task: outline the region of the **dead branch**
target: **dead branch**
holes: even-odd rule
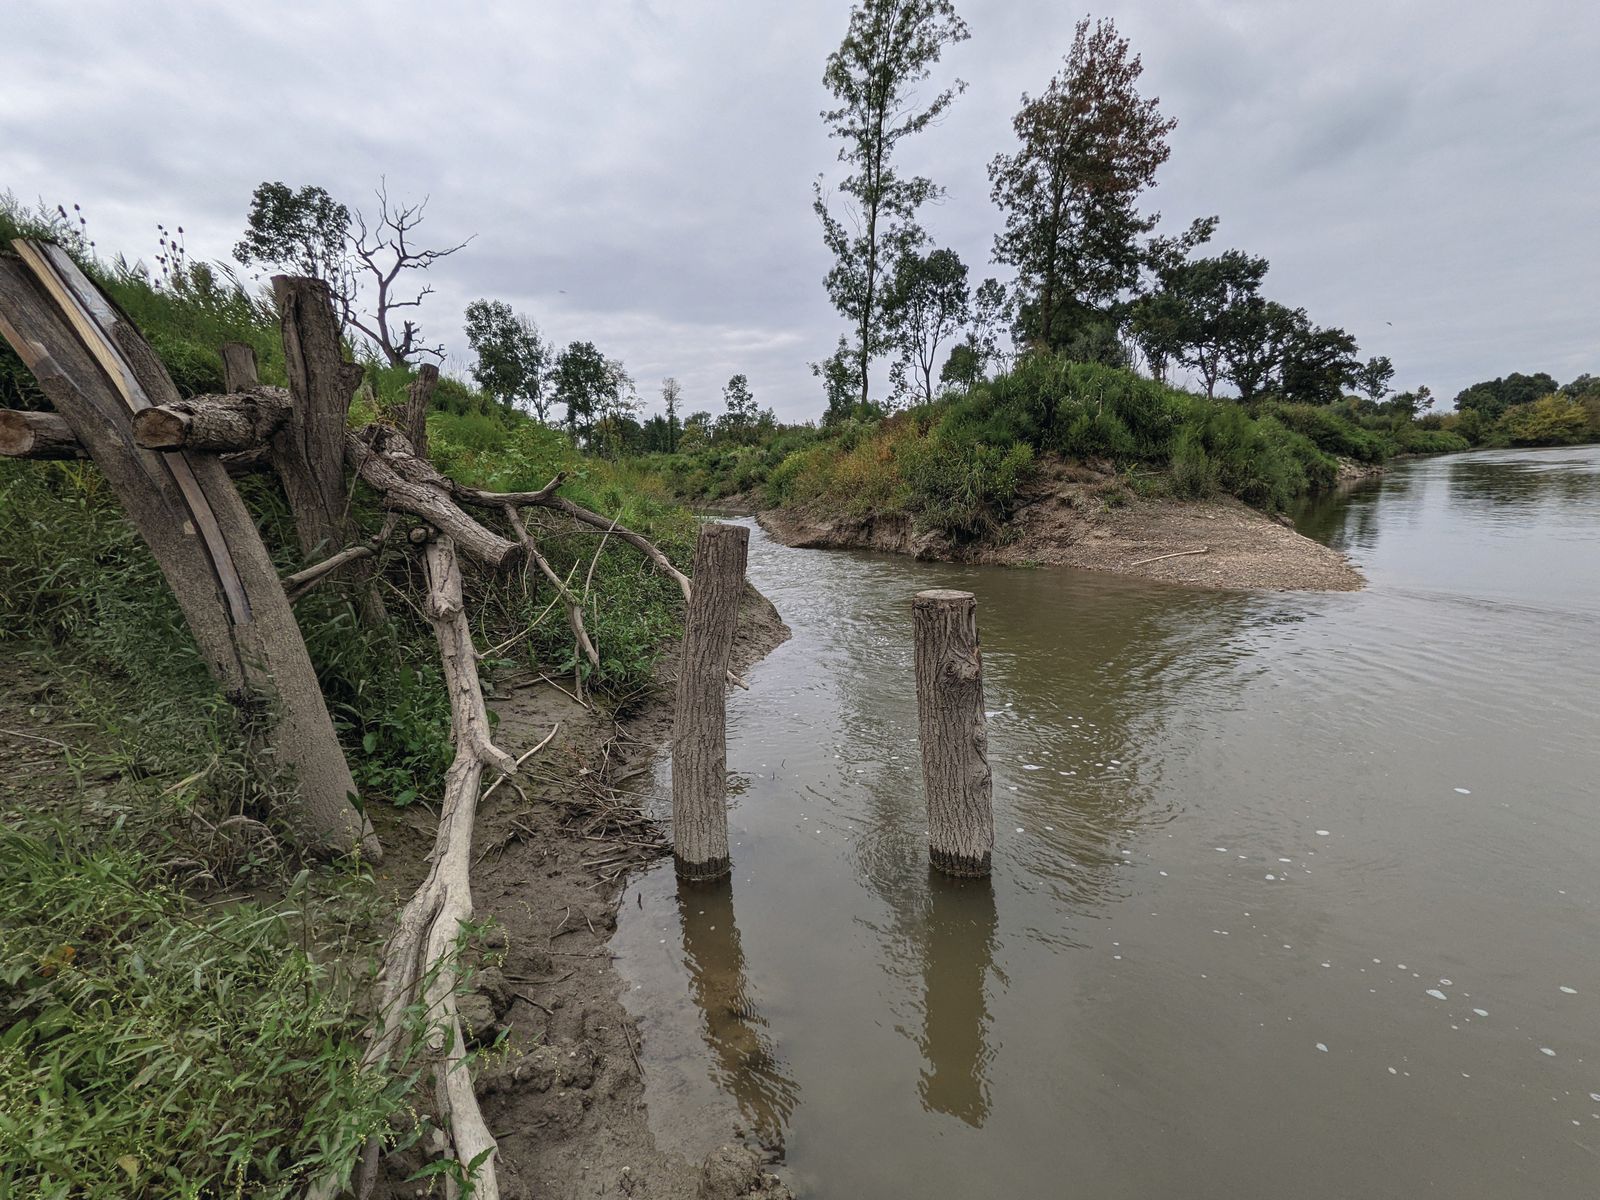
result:
[[[452,484],[452,493],[457,501],[481,507],[543,507],[557,511],[608,534],[613,533],[638,549],[663,573],[675,580],[687,601],[691,591],[690,580],[673,565],[663,552],[646,538],[622,525],[615,519],[608,519],[556,493],[565,477],[559,473],[548,485],[534,492],[498,493]]]
[[[1202,547],[1197,549],[1169,553],[1148,558],[1137,560],[1128,564],[1129,567],[1137,566],[1182,556],[1205,554],[1209,552],[1209,547]]]
[[[387,507],[416,515],[454,541],[471,558],[494,571],[511,567],[521,560],[524,549],[479,524],[451,501],[452,483],[414,453],[408,440],[399,432],[378,424],[345,434],[346,457],[361,479],[379,493]]]
[[[454,544],[446,535],[429,542],[423,552],[429,591],[423,608],[435,631],[451,705],[455,757],[447,773],[429,874],[401,912],[385,949],[374,1034],[363,1057],[363,1069],[382,1070],[406,1053],[409,1031],[403,1013],[420,999],[428,1018],[421,1045],[432,1062],[438,1117],[447,1134],[452,1155],[472,1177],[475,1197],[499,1200],[495,1160],[497,1145],[481,1116],[466,1063],[464,1036],[455,994],[461,978],[456,958],[464,923],[471,919],[470,855],[482,774],[486,765],[507,776],[517,769],[516,761],[493,745],[464,605],[460,567]],[[324,1177],[310,1189],[307,1200],[330,1200],[340,1192],[336,1178]]]
[[[296,602],[321,582],[350,562],[374,556],[393,533],[399,518],[398,513],[390,512],[379,532],[363,543],[349,547],[326,559],[285,577],[283,583],[291,603]]]
[[[508,504],[503,507],[507,518],[525,551],[546,578],[555,588],[565,608],[570,629],[579,648],[595,668],[600,666],[599,654],[587,632],[583,618],[581,601],[561,579],[548,561],[537,548],[515,506]]]

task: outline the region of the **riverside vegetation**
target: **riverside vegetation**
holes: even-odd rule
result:
[[[358,1070],[373,956],[393,907],[384,885],[358,862],[301,869],[269,814],[274,810],[226,702],[214,686],[161,573],[92,463],[0,460],[0,643],[4,652],[5,783],[0,801],[0,1193],[57,1196],[296,1194],[324,1171],[346,1169],[372,1135],[400,1147],[423,1136],[405,1070],[381,1080]],[[396,552],[379,563],[391,620],[373,627],[333,590],[309,593],[296,608],[318,676],[368,811],[428,803],[450,759],[450,714],[428,623],[402,597],[411,561]],[[553,595],[513,578],[477,582],[471,603],[488,670],[526,668],[567,679],[613,715],[638,707],[650,692],[655,657],[679,632],[681,593],[618,540],[543,531],[550,565],[583,594],[588,630],[601,651],[598,668],[577,654]],[[13,203],[0,210],[0,243],[26,234],[56,239],[141,326],[185,395],[223,391],[219,345],[237,340],[254,346],[264,383],[285,381],[275,313],[223,273],[176,257],[155,273],[123,261],[103,262],[60,214],[31,214]],[[566,470],[565,495],[615,514],[681,563],[691,547],[693,518],[629,469],[580,454],[569,437],[444,379],[428,423],[434,461],[469,486],[535,490]],[[282,571],[304,566],[283,496],[266,477],[250,476],[240,486]],[[401,402],[412,370],[368,361],[351,420],[363,421]],[[0,387],[7,408],[43,407],[28,371],[0,350]],[[370,533],[381,515],[358,498],[356,519]]]

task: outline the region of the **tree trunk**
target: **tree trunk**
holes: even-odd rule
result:
[[[720,878],[731,870],[726,813],[726,732],[725,687],[745,575],[749,528],[723,524],[707,524],[700,527],[695,556],[692,594],[687,606],[684,637],[677,688],[672,751],[673,835],[677,873],[684,879],[705,880]]]
[[[288,379],[295,411],[293,420],[284,424],[273,441],[272,460],[294,515],[302,552],[308,559],[323,557],[343,548],[347,541],[345,454],[344,440],[351,398],[363,375],[360,366],[345,361],[331,294],[325,281],[276,275],[272,283],[279,308]]]
[[[7,410],[0,410],[0,456],[46,460],[80,460],[88,456],[66,420],[54,413]]]
[[[329,856],[360,849],[373,860],[381,854],[370,825],[350,801],[355,787],[287,599],[258,531],[218,457],[206,454],[158,454],[134,444],[131,417],[152,403],[176,403],[179,394],[149,345],[58,247],[22,241],[14,244],[24,261],[0,257],[0,327],[120,498],[128,515],[153,552],[189,624],[204,660],[237,710],[249,736],[295,783],[284,817],[302,848]]]
[[[253,347],[245,343],[227,342],[221,346],[221,356],[223,361],[225,390],[231,394],[254,389],[259,383],[256,354]]]
[[[260,388],[254,391],[220,396],[207,395],[146,408],[133,416],[134,437],[142,448],[162,450],[188,449],[218,452],[248,450],[265,444],[285,422],[291,418],[292,406],[288,393],[278,388]]]
[[[428,435],[426,419],[431,407],[431,400],[439,379],[439,370],[434,364],[424,364],[419,367],[416,378],[408,387],[407,400],[399,426],[412,445],[416,456],[425,460],[429,458]]]
[[[917,594],[913,604],[916,685],[931,865],[954,876],[987,876],[990,871],[994,834],[991,774],[987,759],[987,739],[975,597],[969,592],[931,589]]]

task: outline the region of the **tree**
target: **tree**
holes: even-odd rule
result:
[[[234,257],[246,267],[258,264],[281,273],[311,277],[327,281],[339,292],[339,282],[348,270],[347,244],[352,217],[348,208],[334,200],[324,188],[308,185],[293,191],[282,182],[262,182],[253,192],[244,237],[234,246]]]
[[[1081,19],[1063,68],[1037,99],[1026,95],[1012,124],[1020,145],[1015,154],[998,154],[989,167],[993,199],[1005,216],[1005,229],[995,238],[994,258],[1018,271],[1019,319],[1028,341],[1054,350],[1066,344],[1081,326],[1105,317],[1120,294],[1137,282],[1141,255],[1139,239],[1155,227],[1159,215],[1142,216],[1135,205],[1169,155],[1167,138],[1177,122],[1161,117],[1157,98],[1144,99],[1136,89],[1143,65],[1109,19],[1092,24]]]
[[[673,377],[665,377],[662,382],[661,393],[665,408],[665,449],[668,453],[675,452],[679,427],[677,414],[681,401],[682,388],[678,381]]]
[[[1353,336],[1339,327],[1315,327],[1302,319],[1285,348],[1278,379],[1278,392],[1286,401],[1319,405],[1334,403],[1359,379],[1364,369],[1357,358],[1357,343]]]
[[[724,388],[723,393],[726,409],[724,416],[717,422],[717,432],[736,442],[746,441],[754,431],[758,418],[758,408],[745,375],[741,373],[731,377]]]
[[[573,341],[557,356],[554,372],[554,399],[566,406],[568,430],[587,445],[591,442],[597,420],[603,419],[620,401],[625,381],[632,386],[619,362],[607,359],[591,341]]]
[[[547,419],[551,398],[544,387],[549,351],[532,320],[515,314],[509,305],[501,301],[477,300],[468,305],[465,314],[465,332],[469,345],[478,358],[471,372],[480,387],[509,407],[527,404],[541,422]]]
[[[381,181],[376,193],[378,208],[372,226],[358,209],[353,216],[354,231],[349,240],[353,268],[342,277],[344,286],[334,288],[348,326],[355,328],[373,342],[392,366],[410,365],[417,357],[444,358],[444,346],[423,344],[417,324],[408,317],[397,317],[399,310],[417,309],[433,289],[426,284],[407,299],[397,286],[404,272],[428,270],[434,263],[466,247],[466,241],[441,250],[421,249],[412,244],[416,230],[423,221],[427,198],[416,204],[393,203],[387,195],[386,184]],[[375,288],[371,306],[360,303],[363,281]]]
[[[1208,398],[1214,398],[1217,382],[1224,377],[1224,354],[1231,344],[1235,356],[1247,354],[1243,347],[1253,332],[1264,332],[1263,313],[1252,308],[1268,269],[1267,260],[1232,249],[1214,257],[1191,259],[1182,256],[1165,258],[1156,266],[1156,286],[1132,305],[1130,321],[1132,331],[1157,377],[1164,378],[1171,362],[1196,372],[1205,386]]]
[[[850,169],[838,189],[846,199],[848,226],[830,212],[820,179],[814,187],[814,208],[836,263],[824,279],[831,302],[853,326],[855,387],[862,410],[870,403],[870,366],[885,346],[887,333],[882,278],[895,248],[916,244],[922,236],[913,223],[917,208],[940,193],[931,180],[921,176],[901,176],[892,163],[898,144],[938,119],[965,85],[958,81],[922,106],[915,93],[916,85],[927,79],[945,48],[970,36],[951,0],[862,0],[853,7],[845,39],[827,60],[822,81],[840,105],[821,114],[832,136],[843,140],[837,158]]]
[[[1307,323],[1304,310],[1292,310],[1281,304],[1252,294],[1230,307],[1224,314],[1218,352],[1220,377],[1238,389],[1240,402],[1250,404],[1272,385],[1293,340],[1302,333]]]
[[[1557,390],[1556,381],[1544,371],[1529,375],[1515,372],[1508,376],[1472,385],[1456,395],[1454,406],[1459,411],[1478,411],[1486,421],[1493,422],[1513,406],[1530,403]]]
[[[855,359],[846,339],[841,335],[834,353],[820,362],[810,364],[812,374],[822,382],[826,404],[823,419],[825,425],[846,419],[858,410],[865,413],[865,409],[858,409],[856,388],[858,379],[854,364]]]
[[[1380,404],[1390,392],[1395,370],[1391,361],[1385,356],[1377,356],[1370,359],[1360,368],[1356,382],[1357,389],[1375,405]]]
[[[914,390],[924,404],[934,399],[934,374],[940,346],[968,323],[972,312],[967,283],[968,269],[953,249],[938,249],[924,255],[912,249],[899,257],[886,296],[892,339],[900,354],[894,373],[901,380],[908,374],[914,377]]]

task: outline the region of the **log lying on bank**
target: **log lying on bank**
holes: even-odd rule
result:
[[[76,437],[67,421],[55,413],[12,410],[0,410],[0,456],[41,460],[78,460],[88,458],[88,453]]]
[[[293,405],[288,392],[279,388],[259,388],[255,391],[224,395],[205,395],[155,406],[134,414],[133,423],[135,442],[143,448],[168,451],[182,449],[222,452],[248,451],[263,446],[290,417]]]
[[[423,610],[435,630],[451,706],[455,756],[447,774],[429,873],[401,913],[384,952],[375,1032],[363,1057],[363,1069],[384,1071],[403,1059],[411,1048],[405,1010],[421,1001],[427,1017],[421,1043],[433,1074],[435,1103],[440,1125],[449,1138],[451,1153],[472,1181],[473,1195],[481,1200],[499,1200],[495,1161],[497,1144],[482,1118],[465,1061],[464,1035],[455,994],[460,978],[458,952],[464,926],[473,913],[470,878],[472,840],[482,774],[486,766],[504,776],[516,772],[518,762],[493,745],[463,598],[461,572],[455,548],[449,537],[438,536],[424,550],[428,589]],[[343,1191],[337,1178],[322,1179],[309,1190],[308,1200],[330,1200]],[[356,1194],[368,1195],[377,1155],[369,1150],[362,1160]]]

